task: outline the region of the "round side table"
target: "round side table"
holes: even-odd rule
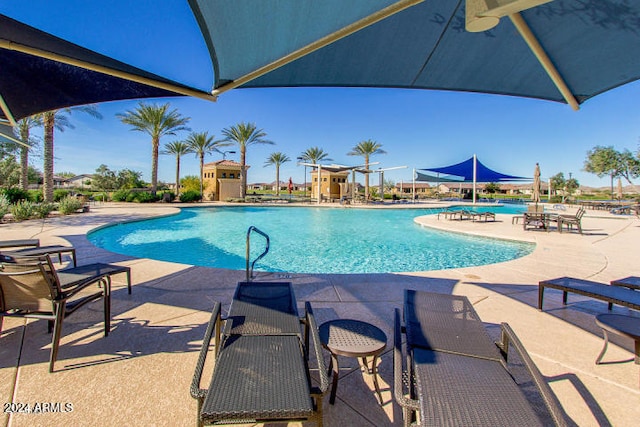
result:
[[[338,319],[323,323],[319,328],[319,334],[323,347],[331,353],[331,359],[329,370],[333,376],[330,403],[334,405],[339,375],[338,356],[352,357],[356,358],[361,357],[368,373],[373,375],[374,385],[381,405],[383,404],[377,376],[377,358],[385,350],[387,338],[384,332],[376,326],[361,321],[349,319]],[[373,356],[372,366],[370,370],[366,359],[368,356]]]

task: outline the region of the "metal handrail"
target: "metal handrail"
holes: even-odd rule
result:
[[[253,277],[253,269],[256,262],[263,258],[267,254],[269,250],[270,240],[268,235],[260,230],[254,226],[250,226],[247,232],[246,243],[246,281],[249,282]],[[252,231],[257,233],[265,237],[266,241],[266,247],[263,253],[261,254],[250,264],[250,236]]]

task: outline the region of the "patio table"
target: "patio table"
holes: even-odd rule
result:
[[[96,263],[83,266],[65,269],[57,271],[58,277],[63,288],[67,287],[80,281],[95,277],[104,276],[111,284],[111,276],[117,274],[126,273],[128,294],[131,294],[131,268],[127,266],[122,266],[114,264]]]

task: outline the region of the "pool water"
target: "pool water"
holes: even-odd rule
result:
[[[423,228],[414,222],[414,217],[438,213],[432,209],[332,209],[311,207],[217,207],[215,208],[185,208],[177,215],[104,227],[90,233],[87,238],[95,245],[114,252],[132,256],[208,267],[245,270],[246,230],[253,225],[270,236],[270,251],[254,268],[258,271],[304,273],[380,273],[425,271],[482,265],[511,260],[532,253],[534,244],[478,237]],[[251,255],[252,260],[264,250],[265,239],[257,234],[252,234]],[[520,208],[506,207],[491,208],[493,212],[518,213]]]

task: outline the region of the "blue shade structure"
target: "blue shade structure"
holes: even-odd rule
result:
[[[116,100],[187,95],[213,99],[209,94],[169,80],[76,45],[0,14],[0,122],[13,124],[19,119],[41,112],[78,105]]]
[[[440,178],[439,182],[500,182],[525,181],[531,181],[533,178],[514,176],[501,173],[493,170],[487,167],[478,160],[474,156],[460,163],[443,167],[418,169],[434,173],[449,175],[449,180]],[[474,173],[474,159],[476,163],[475,174]]]
[[[233,88],[318,86],[414,88],[489,93],[535,98],[568,103],[575,109],[586,100],[603,92],[640,78],[640,2],[625,0],[556,0],[503,17],[496,27],[480,32],[468,32],[465,28],[465,0],[326,0],[322,1],[298,0],[263,1],[189,0],[209,48],[215,75],[214,95]]]

